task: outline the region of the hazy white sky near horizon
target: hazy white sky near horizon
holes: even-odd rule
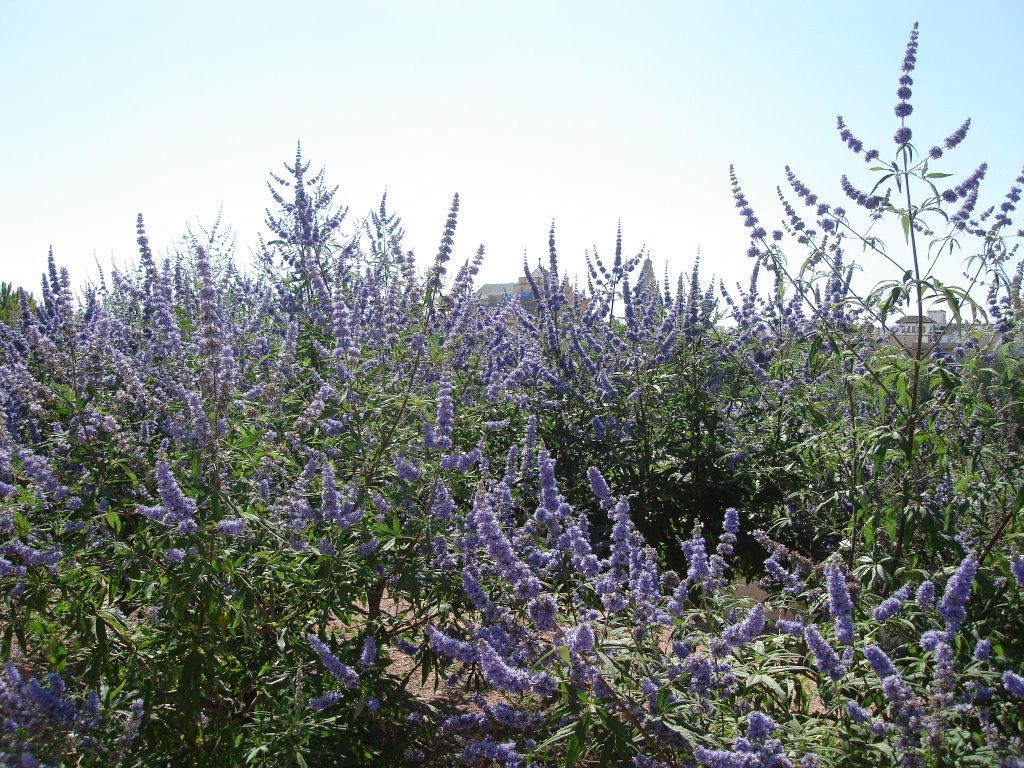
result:
[[[488,254],[478,282],[512,281],[521,273],[524,249],[531,263],[546,255],[548,225],[555,220],[560,263],[582,279],[585,248],[611,255],[619,219],[628,253],[646,247],[659,273],[689,271],[700,247],[703,278],[722,277],[728,285],[749,280],[748,235],[730,197],[728,167],[734,162],[745,192],[767,230],[775,228],[782,214],[775,193],[787,163],[825,201],[844,206],[839,174],[868,189],[875,177],[837,138],[835,115],[841,113],[859,138],[892,159],[897,79],[911,23],[922,23],[910,127],[922,152],[972,117],[969,139],[934,168],[964,176],[983,160],[991,165],[980,200],[999,204],[1024,162],[1020,42],[1024,28],[1024,2],[965,3],[948,0],[855,3],[740,0],[733,2],[292,2],[19,2],[0,0],[0,78],[3,108],[0,279],[37,290],[49,246],[77,283],[137,258],[135,216],[142,211],[154,251],[168,253],[188,226],[210,226],[220,209],[237,236],[239,261],[245,261],[263,226],[268,171],[281,172],[301,139],[304,153],[339,188],[337,201],[350,206],[348,230],[388,192],[389,208],[403,217],[406,242],[426,265],[435,253],[452,194],[462,197],[454,258],[461,262],[483,242]],[[947,267],[954,278],[961,268],[957,257]]]

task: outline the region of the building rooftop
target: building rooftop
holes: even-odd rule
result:
[[[499,297],[506,294],[513,294],[517,293],[517,283],[490,283],[481,285],[476,294],[478,298]]]
[[[895,321],[898,323],[919,323],[919,322],[936,324],[935,320],[929,317],[925,316],[924,317],[915,315],[916,316],[904,316]]]

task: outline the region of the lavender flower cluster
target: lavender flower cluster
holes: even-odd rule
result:
[[[992,537],[996,498],[1019,485],[1019,453],[1007,414],[1019,413],[1012,348],[1021,313],[1012,277],[998,273],[988,305],[998,341],[965,343],[955,357],[905,360],[871,340],[867,325],[884,301],[858,301],[846,243],[859,235],[846,209],[826,203],[788,166],[783,220],[770,235],[731,169],[732,192],[755,259],[749,287],[702,286],[698,263],[688,278],[659,280],[646,253],[626,254],[620,227],[611,260],[588,252],[585,290],[561,272],[552,225],[544,263],[526,268],[522,294],[491,303],[473,293],[484,250],[456,265],[457,197],[453,200],[433,265],[422,275],[385,200],[346,241],[333,194],[300,153],[270,185],[275,203],[253,277],[240,273],[215,230],[159,264],[138,218],[138,268],[105,276],[76,303],[69,276],[52,258],[37,301],[22,292],[12,322],[0,324],[0,610],[7,659],[15,642],[35,667],[65,663],[64,673],[144,691],[152,724],[139,761],[175,765],[200,748],[254,759],[275,745],[329,741],[339,762],[503,764],[578,760],[676,766],[828,766],[858,748],[909,765],[956,761],[1011,765],[1023,752],[1019,722],[1024,686],[1016,636],[1024,572],[1012,515]],[[86,750],[96,728],[96,697],[79,704],[56,674],[41,683],[8,666],[1,691],[4,748],[25,764],[52,759],[35,747],[42,734]],[[1020,198],[1019,178],[997,213],[973,214],[986,165],[931,201],[962,208],[950,217],[950,237],[985,230],[988,269],[1005,269],[1004,232]],[[919,40],[915,25],[904,56],[896,104],[898,156],[913,157],[908,125]],[[902,203],[882,188],[860,187],[844,176],[839,187],[875,221]],[[135,699],[110,754],[123,758],[144,724],[141,699]],[[889,441],[901,417],[922,460],[909,473]],[[782,248],[787,236],[811,251],[798,274],[789,274]],[[420,702],[416,681],[458,692],[455,705]],[[838,117],[840,140],[869,163],[879,157]],[[763,577],[767,598],[739,597],[736,576]],[[916,386],[924,396],[907,419],[898,410]],[[941,144],[948,152],[966,139],[968,120]],[[972,498],[980,465],[996,479]]]

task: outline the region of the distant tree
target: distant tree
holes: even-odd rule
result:
[[[21,305],[19,294],[22,289],[16,288],[11,283],[0,282],[0,321],[12,326],[19,317],[21,313]],[[30,305],[34,305],[33,299],[29,296]]]

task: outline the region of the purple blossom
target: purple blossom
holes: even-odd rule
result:
[[[840,680],[846,673],[846,669],[839,657],[820,633],[816,625],[811,624],[804,629],[804,638],[814,658],[818,671],[836,681]]]
[[[985,661],[990,657],[992,648],[991,642],[986,639],[982,639],[977,642],[971,658],[977,661]]]
[[[701,583],[707,590],[711,575],[704,540],[698,527],[694,532],[690,540],[684,542],[682,548],[689,565],[686,578],[687,583],[692,584]]]
[[[899,79],[902,86],[912,84],[904,81],[910,81],[909,74],[914,70],[916,62],[916,54],[918,46],[919,25],[916,21],[912,27],[901,69],[905,75]]]
[[[851,131],[847,126],[842,116],[838,114],[837,119],[837,127],[841,141],[847,144],[848,148],[855,153],[860,153],[863,148],[863,142],[854,136]],[[877,151],[873,150],[872,151],[877,157]]]
[[[587,474],[590,485],[591,491],[599,500],[603,501],[608,499],[610,494],[610,490],[606,482],[600,472],[596,467],[590,466],[587,471]]]
[[[343,698],[343,694],[336,691],[330,691],[320,696],[309,698],[307,703],[309,707],[317,711],[321,711],[326,709],[333,705]]]
[[[736,535],[739,529],[739,515],[736,509],[730,507],[725,510],[723,522],[723,532],[720,537],[716,550],[717,554],[722,557],[727,557],[733,553],[733,546],[736,541]]]
[[[912,105],[908,102],[903,101],[897,104],[894,111],[897,117],[904,118],[908,116],[912,113],[913,109]]]
[[[442,372],[440,379],[437,410],[434,427],[430,435],[430,442],[432,446],[442,450],[446,450],[452,447],[451,435],[454,415],[452,396],[452,378],[451,371],[447,369]]]
[[[904,126],[897,130],[894,135],[894,141],[897,145],[902,146],[908,144],[912,137],[912,132],[910,128]]]
[[[165,562],[171,565],[178,565],[183,563],[186,556],[186,552],[179,548],[169,548],[164,555]]]
[[[935,603],[935,587],[933,582],[926,580],[917,589],[915,597],[915,602],[919,608],[926,609],[933,608]]]
[[[224,518],[217,523],[218,531],[221,535],[228,536],[236,536],[241,535],[244,531],[245,523],[243,519],[237,518]]]
[[[407,483],[415,483],[421,475],[422,471],[399,457],[394,460],[394,467],[400,479]]]
[[[306,638],[309,645],[319,658],[322,664],[332,676],[347,688],[356,688],[359,683],[359,674],[339,660],[315,634],[307,634]]]
[[[540,595],[529,602],[527,608],[528,613],[535,626],[541,631],[551,631],[556,630],[557,606],[553,598],[547,595]]]
[[[694,750],[694,757],[707,768],[745,768],[751,764],[750,759],[752,755],[748,752],[739,752],[724,750],[711,750],[698,745]]]
[[[474,608],[482,613],[488,621],[494,621],[499,616],[499,611],[468,567],[464,568],[461,573],[463,588],[470,603]]]
[[[369,669],[373,664],[376,658],[377,652],[377,644],[376,640],[372,635],[368,635],[365,639],[361,651],[359,661],[359,666],[363,669]]]
[[[425,631],[431,650],[439,656],[467,664],[473,663],[477,660],[478,654],[474,645],[451,637],[429,625]],[[415,646],[411,646],[406,652],[413,656],[418,650]]]
[[[564,629],[564,635],[567,647],[574,653],[581,654],[593,648],[596,640],[592,629],[588,623],[581,623],[577,627]]]
[[[625,497],[620,497],[611,511],[610,516],[613,522],[612,535],[611,556],[609,562],[612,576],[617,584],[623,584],[628,574],[629,565],[634,556],[635,545],[632,524],[629,515],[629,505]]]
[[[531,689],[531,675],[526,671],[507,664],[489,643],[483,639],[479,639],[477,646],[481,672],[484,678],[489,684],[502,691],[522,694]]]
[[[770,737],[772,733],[778,729],[778,725],[768,716],[756,710],[748,713],[748,727],[746,735],[747,739],[754,742],[761,743],[765,741]]]
[[[973,553],[964,559],[947,584],[946,590],[937,607],[939,615],[946,621],[949,632],[954,633],[958,631],[966,616],[965,605],[971,594],[971,589],[978,567],[978,562],[976,557]]]
[[[490,500],[485,492],[481,491],[475,496],[473,511],[481,543],[493,561],[500,575],[512,588],[517,600],[527,600],[537,596],[540,592],[540,582],[525,563],[517,556],[508,538],[501,529],[492,509]]]
[[[332,463],[325,461],[322,470],[321,515],[324,521],[329,523],[338,524],[342,517]]]
[[[356,553],[362,557],[367,557],[379,548],[379,541],[376,537],[372,537],[356,546]]]
[[[920,639],[920,647],[927,652],[932,652],[941,644],[948,642],[950,638],[950,633],[942,630],[931,630],[923,632]]]
[[[491,737],[481,740],[466,740],[461,757],[468,764],[474,765],[484,763],[489,764],[497,763],[507,768],[518,768],[522,762],[522,756],[517,752],[515,743],[511,741],[502,743],[495,742]]]
[[[883,679],[882,686],[882,693],[886,700],[891,703],[902,709],[902,705],[914,697],[909,686],[903,678],[897,674],[893,674]]]
[[[873,618],[877,621],[885,621],[897,613],[904,602],[908,599],[911,589],[911,584],[907,583],[891,596],[885,600],[877,607],[873,610]]]
[[[759,603],[750,610],[745,618],[740,622],[727,627],[723,634],[723,639],[728,646],[735,646],[750,642],[760,635],[764,627],[765,621],[763,606]]]
[[[1010,560],[1010,570],[1018,586],[1024,587],[1024,558],[1019,554],[1014,554]]]
[[[867,644],[864,649],[864,655],[879,678],[884,680],[886,678],[898,674],[895,666],[885,652],[878,646],[874,644]]]
[[[466,733],[480,730],[486,727],[487,723],[487,717],[480,713],[464,713],[462,714],[450,715],[443,718],[440,724],[440,730],[444,733]]]
[[[494,705],[486,704],[482,707],[486,715],[501,726],[508,729],[522,732],[534,730],[545,722],[545,715],[541,713],[528,712],[515,709],[505,702],[500,702]]]
[[[797,594],[802,585],[797,576],[785,569],[779,561],[779,553],[775,552],[768,558],[764,562],[765,570],[768,577],[780,583],[784,586],[784,592],[788,594]]]
[[[454,500],[445,484],[439,480],[436,485],[431,498],[430,514],[432,518],[443,522],[449,520],[456,507]]]
[[[783,634],[799,637],[803,635],[804,624],[801,618],[798,616],[796,620],[779,619],[776,623],[778,630]]]
[[[1024,677],[1014,672],[1007,670],[1002,676],[1002,681],[1005,688],[1012,696],[1019,698],[1024,699]]]
[[[834,632],[837,640],[843,645],[849,645],[852,641],[853,634],[852,615],[852,607],[846,583],[845,573],[837,567],[831,567],[825,570],[827,581],[830,614],[835,621]]]
[[[853,700],[848,700],[845,705],[845,710],[849,718],[854,722],[860,724],[867,722],[870,718],[870,713]]]
[[[540,498],[543,509],[550,514],[558,514],[561,499],[557,490],[555,474],[555,463],[546,448],[541,448],[538,455],[538,469],[540,481]]]
[[[148,518],[176,528],[183,522],[191,521],[196,511],[196,503],[184,495],[176,481],[165,457],[161,456],[157,462],[156,473],[158,490],[161,498],[162,506],[154,507],[148,507],[140,506],[139,511],[142,515]]]
[[[971,119],[967,118],[963,124],[952,134],[944,141],[944,145],[947,150],[951,150],[964,140],[970,127]]]
[[[142,698],[137,698],[131,701],[129,709],[129,714],[124,724],[122,732],[117,743],[118,749],[123,753],[133,744],[139,733],[144,711],[144,702]]]

